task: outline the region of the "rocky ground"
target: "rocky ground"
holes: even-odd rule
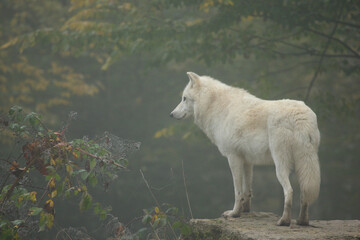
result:
[[[236,240],[251,239],[258,240],[262,239],[266,240],[275,239],[333,239],[342,239],[347,240],[352,239],[356,239],[360,240],[360,220],[332,220],[328,221],[322,220],[310,220],[310,226],[305,227],[296,225],[294,219],[290,227],[280,227],[275,225],[279,217],[272,213],[260,212],[245,213],[239,218],[232,218],[226,219],[222,218],[214,219],[194,219],[190,221],[193,232],[190,236],[185,237],[186,240],[198,240],[202,239],[211,240]]]

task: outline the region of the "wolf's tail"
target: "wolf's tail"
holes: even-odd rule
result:
[[[302,145],[296,153],[295,160],[295,169],[298,179],[300,187],[301,195],[301,200],[305,203],[311,204],[313,202],[317,199],[319,194],[321,177],[320,174],[320,168],[318,156],[318,148],[320,139],[320,135],[318,131],[307,134],[306,133],[306,137],[302,136]]]

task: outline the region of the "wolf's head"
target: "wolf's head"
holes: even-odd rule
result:
[[[178,120],[187,118],[194,115],[194,107],[195,99],[197,96],[196,92],[199,87],[200,83],[200,76],[192,72],[187,72],[187,74],[190,80],[183,92],[181,101],[178,105],[170,114],[170,116]]]

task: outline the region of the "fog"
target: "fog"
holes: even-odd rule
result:
[[[17,177],[6,175],[12,162],[17,161],[21,167],[26,167],[26,159],[21,156],[21,147],[32,138],[22,138],[20,143],[6,125],[8,110],[15,105],[21,106],[26,113],[37,112],[47,127],[59,132],[69,123],[64,134],[67,140],[88,138],[95,139],[107,132],[124,139],[142,143],[140,149],[129,152],[127,169],[116,169],[118,177],[105,186],[101,181],[95,186],[87,185],[93,199],[112,209],[109,213],[133,233],[148,225],[141,222],[145,209],[153,209],[160,204],[168,204],[179,209],[177,216],[182,219],[199,218],[216,218],[233,206],[234,194],[231,174],[227,160],[190,119],[178,121],[168,116],[181,100],[181,94],[188,81],[187,72],[210,76],[232,86],[243,88],[259,98],[271,100],[292,99],[303,101],[317,114],[321,138],[319,153],[321,172],[321,188],[319,198],[309,209],[310,219],[360,219],[360,183],[359,179],[360,159],[360,136],[359,31],[359,3],[350,1],[319,1],[313,2],[289,1],[288,5],[274,1],[255,1],[250,3],[230,1],[148,1],[102,1],[56,1],[52,4],[45,1],[3,1],[0,5],[0,106],[2,122],[0,144],[2,165],[0,185],[11,185]],[[56,210],[54,227],[31,237],[43,239],[56,236],[60,229],[85,227],[88,234],[96,239],[105,239],[109,232],[94,213],[79,210],[79,196],[68,199],[58,196],[53,198]],[[273,212],[280,216],[283,208],[283,190],[276,177],[274,165],[254,167],[252,211]],[[297,217],[300,205],[297,179],[293,173],[290,180],[294,189],[293,218]],[[28,173],[33,185],[28,191],[36,191],[35,183],[46,188],[45,177],[33,170]],[[37,195],[38,205],[42,207],[48,197],[41,199],[41,191]],[[70,111],[77,112],[77,118],[67,122]],[[2,218],[14,219],[5,214],[2,205]]]

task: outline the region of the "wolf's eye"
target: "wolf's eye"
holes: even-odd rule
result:
[[[183,97],[183,101],[187,100],[186,99],[186,97]]]

